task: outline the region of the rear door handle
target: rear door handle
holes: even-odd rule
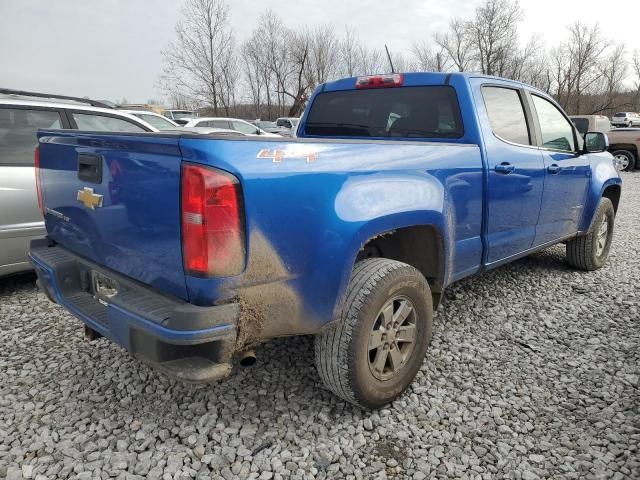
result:
[[[510,164],[509,162],[503,162],[500,164],[495,165],[494,169],[497,173],[508,174],[512,173],[515,169],[515,166]]]
[[[547,171],[552,174],[558,174],[562,169],[563,168],[556,164],[553,164],[548,167],[547,166]]]

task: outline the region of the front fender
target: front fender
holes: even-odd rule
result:
[[[592,176],[587,195],[583,217],[580,224],[579,233],[585,233],[589,230],[599,203],[605,190],[612,185],[622,185],[622,180],[614,165],[611,154],[604,152],[599,154],[591,154],[591,160]]]

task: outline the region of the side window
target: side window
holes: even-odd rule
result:
[[[510,88],[498,87],[483,87],[482,90],[483,99],[488,113],[490,123],[493,133],[502,139],[516,144],[527,145],[531,145],[524,108],[518,91]]]
[[[210,121],[208,126],[211,127],[216,128],[227,129],[231,129],[231,127],[228,121],[222,120],[213,120],[215,121]]]
[[[255,134],[257,130],[257,127],[248,124],[243,122],[242,122],[235,121],[231,122],[233,126],[233,130],[246,134]]]
[[[536,95],[532,95],[533,101],[537,114],[539,120],[542,137],[542,146],[549,149],[575,152],[574,131],[571,125],[557,107],[547,100]]]
[[[56,111],[39,110],[11,109],[0,108],[0,165],[33,165],[34,159],[34,151],[37,144],[37,138],[36,133],[39,128],[48,129],[62,129],[60,114]]]
[[[74,113],[72,114],[79,130],[117,132],[142,132],[147,131],[140,126],[127,120],[120,118],[94,114]]]

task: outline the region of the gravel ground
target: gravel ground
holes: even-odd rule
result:
[[[640,330],[639,326],[640,296],[640,172],[624,175],[625,186],[610,260],[606,268],[594,273],[575,272],[564,264],[564,248],[557,247],[449,288],[436,318],[433,343],[422,369],[410,390],[392,405],[375,413],[349,406],[321,388],[313,365],[312,344],[309,338],[280,339],[258,349],[258,364],[248,369],[236,369],[228,380],[216,385],[195,387],[174,382],[130,358],[124,351],[102,339],[91,343],[84,341],[80,322],[37,292],[32,275],[0,280],[0,478],[192,478],[450,478],[640,478]]]

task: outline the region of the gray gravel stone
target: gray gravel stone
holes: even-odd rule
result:
[[[378,412],[365,412],[343,402],[322,389],[314,369],[311,338],[279,339],[257,349],[258,364],[249,369],[235,369],[228,380],[214,385],[195,386],[178,383],[150,369],[104,338],[90,343],[83,339],[81,323],[36,290],[33,274],[0,279],[0,479],[21,480],[28,473],[32,478],[131,479],[225,478],[280,479],[466,478],[476,480],[507,478],[534,480],[538,478],[640,478],[640,323],[640,172],[623,173],[624,187],[610,259],[606,267],[596,272],[578,272],[567,267],[561,245],[449,287],[435,319],[432,345],[416,380],[401,398]]]

